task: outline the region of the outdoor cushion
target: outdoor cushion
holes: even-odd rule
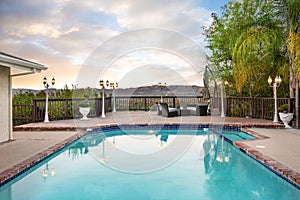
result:
[[[196,111],[196,106],[194,107],[187,107],[187,110],[191,110]]]
[[[170,110],[168,106],[168,104],[164,103],[160,103],[162,110],[162,116],[167,117],[171,117],[178,116],[178,109],[172,109]]]
[[[175,112],[176,111],[177,113],[178,109],[176,108],[169,108],[169,112]]]

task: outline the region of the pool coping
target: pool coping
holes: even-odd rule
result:
[[[245,145],[245,141],[251,141],[249,140],[241,140],[243,141],[238,141],[232,142],[232,144],[251,157],[284,179],[297,188],[300,189],[300,173],[290,168],[276,160],[265,154],[253,148],[246,144]],[[246,128],[241,128],[240,130],[249,134],[255,136],[255,138],[250,140],[259,140],[268,139],[269,137],[260,134],[252,130],[250,130]]]
[[[185,126],[187,125],[196,126],[215,126],[232,127],[232,129],[238,129],[251,135],[255,136],[255,138],[250,140],[260,140],[270,138],[260,134],[252,130],[247,129],[250,128],[282,128],[283,125],[270,126],[262,125],[260,124],[256,126],[244,124],[236,123],[221,123],[223,124],[215,123],[198,123],[193,124],[189,123],[177,124],[173,123],[157,124],[142,123],[126,124],[120,124],[112,123],[90,127],[82,127],[74,129],[67,127],[67,129],[61,129],[64,127],[34,127],[29,129],[21,129],[24,131],[31,131],[68,130],[74,130],[78,131],[78,134],[72,136],[62,141],[43,151],[38,153],[23,161],[1,172],[0,173],[0,187],[4,185],[18,176],[22,174],[28,170],[35,165],[41,162],[45,159],[57,152],[69,144],[75,141],[83,136],[89,132],[89,130],[96,128],[102,128],[118,126],[150,126],[148,125],[171,126],[181,125]],[[232,144],[248,155],[256,160],[274,172],[299,189],[300,187],[300,173],[284,165],[276,160],[249,146],[243,142],[249,140],[244,140],[242,141],[238,141],[232,142]]]
[[[13,131],[71,131],[84,130],[89,129],[106,127],[113,126],[135,125],[141,125],[139,126],[146,125],[198,125],[219,126],[237,127],[242,128],[266,128],[283,129],[285,126],[282,124],[263,124],[241,123],[236,123],[228,122],[230,123],[224,122],[206,122],[202,123],[197,121],[198,122],[193,123],[189,122],[179,122],[181,123],[166,122],[162,123],[164,124],[156,123],[111,123],[92,125],[82,126],[84,125],[64,126],[47,126],[39,125],[17,126],[13,127]]]

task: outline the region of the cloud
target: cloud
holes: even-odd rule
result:
[[[191,77],[191,73],[196,74],[206,65],[204,52],[200,46],[192,40],[179,32],[173,31],[167,29],[151,28],[145,28],[126,32],[115,37],[107,41],[94,50],[89,56],[81,69],[79,76],[78,75],[77,80],[81,85],[85,83],[92,87],[101,79],[112,79],[115,81],[120,81],[124,75],[135,70],[135,68],[139,68],[142,66],[163,66],[180,74]],[[134,79],[126,84],[123,83],[122,87],[133,87],[133,84],[137,82]],[[170,79],[169,84],[181,84],[175,79]],[[148,75],[155,79],[155,76],[159,76],[159,74],[148,73]],[[200,83],[199,78],[192,81]],[[140,73],[135,75],[140,78]],[[164,80],[156,80],[160,82]],[[169,78],[167,75],[165,79]],[[194,78],[197,76],[192,76]]]
[[[73,32],[76,32],[80,30],[79,27],[72,27],[67,30],[59,30],[59,28],[56,28],[52,26],[50,26],[46,24],[32,24],[34,25],[27,26],[22,29],[15,32],[9,33],[12,35],[14,35],[18,37],[23,38],[30,36],[35,36],[33,35],[39,36],[43,36],[51,38],[57,39],[63,36],[65,36]]]
[[[210,11],[200,6],[197,0],[150,0],[115,0],[111,1],[103,0],[76,1],[66,0],[46,0],[42,1],[26,0],[21,1],[15,0],[4,0],[0,2],[0,35],[2,39],[0,43],[3,51],[41,63],[49,67],[49,69],[46,73],[50,72],[63,80],[57,79],[57,86],[62,88],[65,83],[75,83],[79,67],[93,67],[91,66],[83,65],[94,50],[99,46],[114,37],[127,31],[148,27],[155,27],[172,30],[184,34],[192,40],[201,45],[203,40],[202,31],[202,26],[207,26],[210,22]],[[146,59],[149,54],[145,54],[141,53],[132,55],[122,60],[122,65],[114,69],[114,73],[120,77],[124,72],[124,67],[128,66],[134,62],[138,65],[166,65],[172,68],[183,66],[181,61],[175,59],[160,52],[152,53],[149,57],[157,57],[158,61],[153,64],[151,60]],[[160,46],[168,48],[179,48],[182,54],[188,54],[203,57],[194,62],[205,64],[204,50],[202,55],[195,53],[191,45],[183,42],[177,43],[178,38],[172,36],[168,38],[161,35],[153,35],[145,39],[145,45],[152,42],[151,39],[159,39]],[[115,51],[117,56],[120,48],[130,45],[126,39],[117,41],[118,45],[107,51]],[[22,78],[14,80],[14,87],[18,87],[24,85]],[[36,82],[36,87],[40,87],[39,80],[31,76],[32,82]],[[179,71],[187,76],[191,76],[187,72]],[[60,77],[62,72],[63,69],[64,76]],[[142,37],[137,36],[136,40]],[[103,52],[104,57],[107,52]],[[141,59],[143,55],[145,59]]]
[[[132,0],[128,1],[124,1],[128,3],[126,4],[120,2],[124,2],[122,0],[118,3],[114,1],[106,1],[111,3],[106,3],[105,12],[113,14],[117,16],[117,20],[120,26],[125,30],[130,30],[139,28],[150,27],[158,27],[171,29],[179,31],[189,35],[194,36],[201,33],[201,26],[208,25],[210,15],[210,11],[200,7],[195,7],[195,1],[185,0],[187,1],[174,0],[170,1],[164,0],[152,0],[151,3],[147,0]]]

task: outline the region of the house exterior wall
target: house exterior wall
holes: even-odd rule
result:
[[[10,86],[10,69],[11,68],[7,67],[0,66],[0,142],[3,142],[9,140],[11,132],[11,110],[10,108],[11,104],[11,100],[10,93],[11,95]]]

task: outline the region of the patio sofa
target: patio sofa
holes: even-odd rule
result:
[[[198,104],[188,104],[186,110],[189,110],[190,111],[190,115],[200,116],[204,116],[208,115],[208,104],[204,103],[200,103]]]

